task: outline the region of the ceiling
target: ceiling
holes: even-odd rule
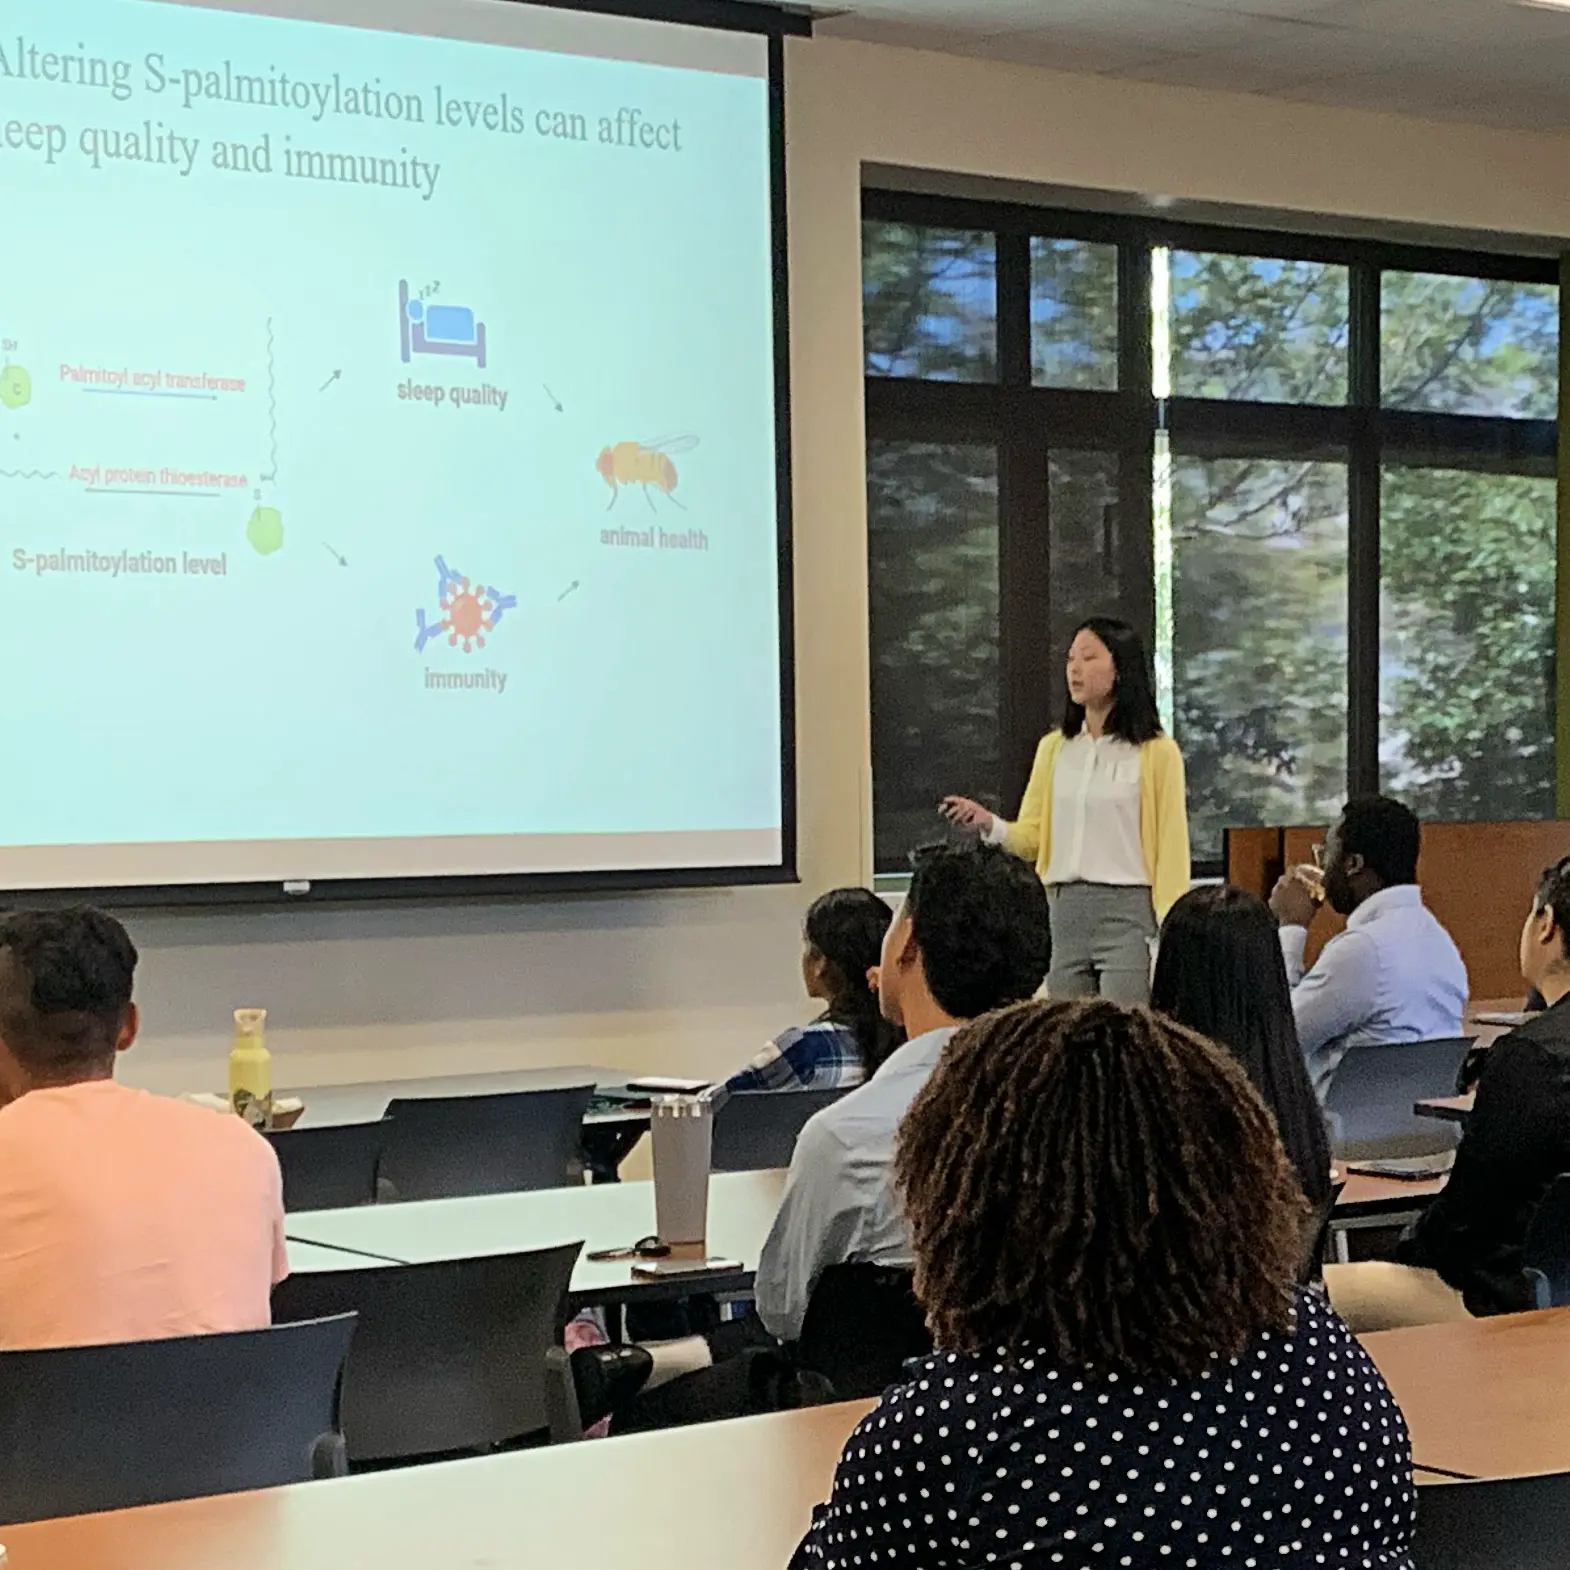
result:
[[[1250,92],[1284,99],[1539,131],[1570,131],[1570,12],[1503,0],[868,0],[818,21],[815,31],[1004,61],[1188,87]]]

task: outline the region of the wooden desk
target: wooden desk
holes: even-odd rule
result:
[[[585,1251],[627,1246],[655,1232],[653,1183],[631,1183],[363,1207],[355,1209],[295,1213],[285,1218],[288,1236],[303,1242],[354,1249],[409,1264],[526,1250],[582,1240]],[[572,1278],[570,1301],[579,1304],[682,1295],[694,1291],[741,1291],[750,1285],[764,1241],[773,1222],[785,1176],[781,1170],[716,1175],[710,1184],[709,1253],[741,1261],[742,1270],[724,1277],[705,1276],[698,1282],[647,1281],[632,1276],[630,1261],[596,1263],[581,1256]]]
[[[1332,1175],[1345,1183],[1330,1219],[1329,1238],[1333,1260],[1345,1263],[1350,1257],[1348,1232],[1403,1223],[1419,1214],[1445,1185],[1445,1176],[1411,1181],[1347,1172],[1338,1164]]]
[[[1332,1214],[1332,1225],[1339,1219],[1387,1214],[1395,1215],[1421,1209],[1444,1188],[1446,1179],[1444,1175],[1419,1181],[1410,1181],[1357,1173],[1344,1173],[1345,1185]]]
[[[858,1402],[598,1442],[591,1442],[263,1491],[4,1528],[7,1570],[451,1570],[782,1570],[809,1523],[812,1507],[827,1497],[842,1443],[871,1403]]]
[[[1414,1104],[1415,1116],[1464,1124],[1470,1115],[1474,1102],[1474,1093],[1464,1095],[1420,1100]]]
[[[1561,1308],[1450,1324],[1372,1333],[1360,1338],[1393,1391],[1411,1429],[1414,1463],[1475,1477],[1511,1476],[1570,1469],[1570,1404],[1564,1397],[1570,1382],[1570,1309]]]

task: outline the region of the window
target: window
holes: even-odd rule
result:
[[[994,449],[977,445],[871,440],[868,445],[870,605],[872,640],[871,708],[874,756],[881,761],[874,775],[874,823],[879,865],[901,864],[911,849],[935,837],[935,805],[945,793],[961,792],[1000,808],[997,456]]]
[[[1223,830],[1230,824],[1318,822],[1335,815],[1345,794],[1347,717],[1347,470],[1343,464],[1247,458],[1202,459],[1176,454],[1172,462],[1172,655],[1176,737],[1185,755],[1193,856],[1202,863],[1221,860]]]
[[[996,283],[994,238],[986,232],[941,229],[905,224],[868,222],[863,228],[865,366],[869,375],[981,382],[994,378],[996,362]]]
[[[1307,404],[1341,404],[1347,400],[1348,381],[1349,286],[1346,266],[1252,256],[1175,250],[1170,259],[1171,388],[1174,394],[1207,398]]]
[[[1555,262],[867,192],[864,225],[876,844],[880,870],[902,867],[907,849],[938,832],[935,798],[953,790],[1015,808],[1040,735],[1058,721],[1067,633],[1086,614],[1119,613],[1149,634],[1163,716],[1185,752],[1196,869],[1219,871],[1227,825],[1325,821],[1349,792],[1388,789],[1430,818],[1550,815],[1555,804],[1553,673],[1559,297]]]
[[[1555,583],[1555,485],[1551,479],[1428,468],[1387,468],[1383,474],[1381,512],[1380,770],[1382,786],[1429,817],[1497,819],[1553,816],[1554,778],[1552,673]]]
[[[1506,417],[1556,418],[1559,293],[1554,285],[1393,271],[1381,277],[1382,398],[1391,407]]]
[[[1070,629],[1103,600],[1115,602],[1127,596],[1119,578],[1127,558],[1120,527],[1119,459],[1117,453],[1061,449],[1050,452],[1048,471],[1049,561],[1049,624],[1059,641],[1066,642]]]
[[[1117,255],[1115,246],[1046,237],[1033,237],[1030,242],[1031,293],[1030,304],[1032,379],[1040,387],[1115,389],[1117,385],[1118,324]]]

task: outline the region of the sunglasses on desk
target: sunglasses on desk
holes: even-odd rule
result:
[[[589,1251],[585,1257],[592,1262],[611,1262],[624,1260],[668,1258],[671,1252],[670,1245],[663,1242],[656,1236],[649,1235],[628,1246]]]

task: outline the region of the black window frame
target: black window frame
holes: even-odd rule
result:
[[[1117,214],[866,188],[862,194],[862,220],[993,233],[997,259],[997,379],[989,383],[864,376],[866,438],[994,443],[998,451],[1000,717],[1003,798],[1018,802],[1040,737],[1056,723],[1063,703],[1061,652],[1043,631],[1050,599],[1047,457],[1051,448],[1116,451],[1119,463],[1119,578],[1126,587],[1115,608],[1154,641],[1156,611],[1152,476],[1157,431],[1166,430],[1174,453],[1301,458],[1332,454],[1348,471],[1347,790],[1350,795],[1379,789],[1380,589],[1380,488],[1384,462],[1557,478],[1557,421],[1549,419],[1404,410],[1380,405],[1381,272],[1401,271],[1560,286],[1557,258]],[[1348,399],[1340,405],[1287,404],[1177,396],[1156,400],[1151,375],[1150,256],[1155,247],[1345,265],[1349,272]],[[1035,236],[1115,245],[1118,252],[1118,377],[1116,390],[1058,389],[1032,384],[1029,245]],[[1219,862],[1196,861],[1196,876],[1220,872]]]

